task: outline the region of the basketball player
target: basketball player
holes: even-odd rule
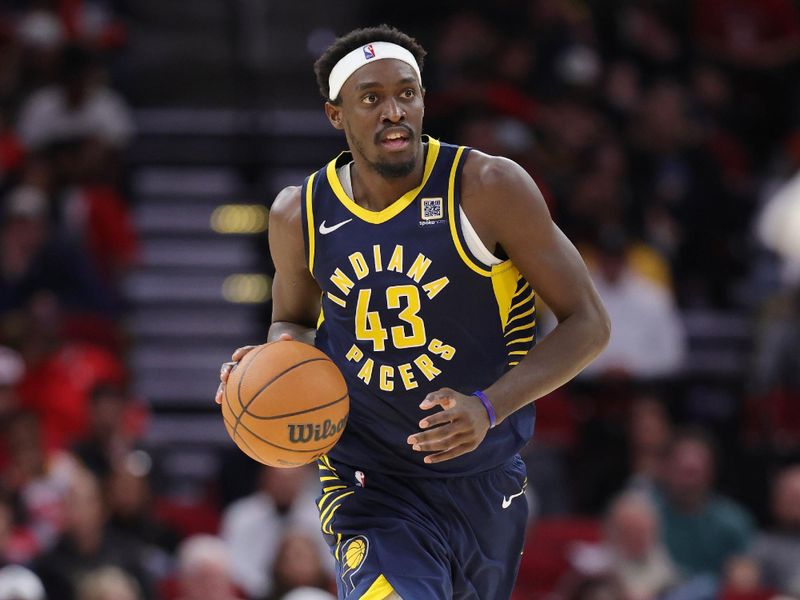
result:
[[[424,106],[421,70],[425,53],[415,40],[390,27],[355,30],[334,42],[314,65],[330,124],[344,133],[350,149],[307,178],[302,186],[285,188],[277,197],[270,212],[269,243],[276,270],[273,286],[273,320],[267,339],[296,339],[315,344],[337,364],[347,380],[351,401],[348,425],[336,447],[319,461],[322,489],[318,503],[323,531],[338,565],[339,598],[427,600],[502,600],[510,597],[518,567],[527,518],[525,469],[518,452],[532,436],[535,410],[532,402],[570,380],[602,350],[609,336],[609,321],[577,251],[553,223],[538,188],[525,171],[514,162],[422,136]],[[532,350],[535,333],[534,289],[554,312],[560,324]],[[222,367],[218,402],[232,362]],[[236,350],[232,361],[239,361],[251,347]]]

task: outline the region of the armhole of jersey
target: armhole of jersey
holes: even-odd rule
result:
[[[462,261],[473,271],[485,277],[493,277],[498,270],[503,270],[511,266],[510,259],[496,264],[487,264],[471,250],[463,226],[465,220],[468,224],[472,235],[477,236],[467,218],[467,213],[463,213],[460,202],[456,203],[456,198],[460,197],[461,179],[464,164],[470,149],[462,146],[457,149],[451,168],[448,184],[448,217],[452,241]],[[478,238],[479,245],[486,251],[487,255],[492,256],[488,250]]]
[[[309,271],[313,276],[314,259],[315,255],[315,230],[313,210],[313,186],[316,172],[310,175],[306,180],[301,190],[301,214],[304,225],[303,230],[306,260]]]
[[[491,277],[491,269],[479,262],[467,248],[461,228],[460,217],[460,203],[456,205],[456,197],[460,191],[460,183],[465,157],[469,152],[469,148],[461,146],[456,151],[451,167],[448,181],[447,202],[447,207],[449,226],[453,243],[458,254],[464,263],[473,271],[485,277]]]

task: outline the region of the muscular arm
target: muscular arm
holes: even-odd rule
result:
[[[494,408],[498,423],[514,412],[567,382],[582,370],[606,345],[611,330],[608,318],[581,258],[576,249],[553,222],[540,192],[530,176],[514,162],[472,151],[465,164],[462,181],[462,206],[479,236],[488,248],[502,247],[526,279],[553,311],[559,322],[554,331],[532,349],[520,363],[484,391]],[[446,388],[427,395],[420,406],[426,410],[438,405],[445,409],[422,419],[419,426],[425,431],[409,436],[408,442],[416,450],[430,453],[424,460],[429,463],[445,461],[475,449],[485,437],[489,425],[487,413],[478,399]]]
[[[517,366],[484,391],[494,406],[499,422],[514,411],[550,392],[570,380],[594,359],[606,345],[610,331],[609,321],[582,259],[573,245],[553,222],[540,191],[532,179],[519,165],[509,160],[473,152],[465,165],[462,200],[463,207],[487,247],[501,246],[526,279],[555,314],[558,324],[552,332],[532,349]]]
[[[276,270],[272,289],[272,300],[273,304],[272,321],[268,334],[268,341],[273,341],[286,334],[295,339],[313,344],[316,324],[320,309],[320,289],[308,269],[306,262],[302,227],[304,226],[301,210],[301,195],[299,187],[288,187],[278,195],[270,211],[269,228],[269,247]]]

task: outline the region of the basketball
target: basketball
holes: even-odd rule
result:
[[[231,371],[225,389],[222,402],[222,416],[229,435],[241,450],[256,461],[270,466],[288,468],[310,463],[330,450],[338,440],[346,425],[349,408],[349,398],[346,383],[337,366],[321,351],[310,345],[295,341],[276,341],[259,346],[250,351]]]

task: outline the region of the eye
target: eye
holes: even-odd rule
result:
[[[377,94],[373,93],[369,93],[362,97],[362,102],[366,104],[374,104],[378,101],[378,97]]]
[[[402,91],[401,95],[402,97],[408,99],[415,97],[416,93],[414,89],[412,88],[408,88]]]

